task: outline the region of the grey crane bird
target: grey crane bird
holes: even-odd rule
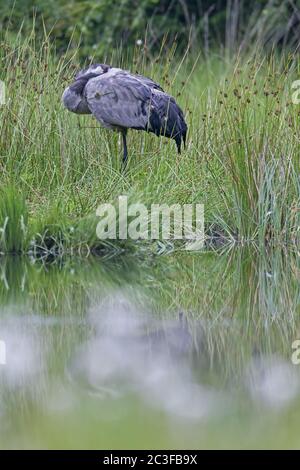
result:
[[[128,128],[155,133],[158,137],[162,135],[175,140],[179,154],[181,149],[181,143],[186,141],[187,126],[182,111],[173,97],[164,92],[160,86],[151,79],[138,74],[133,74],[127,71],[104,64],[94,64],[78,73],[75,77],[75,81],[64,91],[62,98],[63,104],[69,111],[79,114],[92,114],[100,123],[103,127],[121,132],[123,139],[124,154],[123,159],[124,165],[127,160],[127,147],[126,136]]]

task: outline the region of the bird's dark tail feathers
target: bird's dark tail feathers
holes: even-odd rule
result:
[[[186,129],[183,131],[182,136],[184,147],[185,149],[186,147],[186,139],[187,131],[187,127],[186,125]]]
[[[174,137],[173,137],[176,143],[178,152],[180,155],[181,151],[181,144],[183,141],[184,150],[186,147],[186,140],[187,130],[187,126],[185,122],[182,117],[181,123],[180,121],[181,127],[181,128]]]
[[[182,140],[185,148],[186,142],[187,127],[182,110],[177,104],[174,98],[164,93],[161,93],[152,95],[151,110],[149,118],[149,122],[145,130],[155,133],[157,136],[162,135],[175,140],[177,147],[178,153],[180,153]]]

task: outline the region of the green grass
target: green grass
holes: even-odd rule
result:
[[[27,209],[24,199],[20,193],[12,186],[8,186],[0,189],[0,252],[5,253],[20,253],[26,248],[27,242],[27,220],[28,216]]]
[[[128,194],[134,202],[155,203],[204,203],[207,234],[221,233],[227,238],[241,244],[254,240],[259,243],[294,244],[299,242],[300,202],[299,159],[299,107],[291,102],[293,80],[299,78],[299,58],[290,54],[274,55],[268,58],[257,51],[248,57],[236,57],[230,60],[217,54],[205,59],[201,56],[195,61],[187,54],[181,61],[171,50],[166,57],[163,46],[158,56],[150,59],[144,51],[138,49],[129,54],[116,51],[109,62],[152,77],[176,98],[185,112],[189,128],[187,149],[177,156],[174,141],[135,131],[129,133],[130,157],[126,173],[121,170],[121,144],[118,135],[100,128],[96,120],[88,116],[75,116],[63,109],[60,99],[64,88],[73,78],[75,70],[79,68],[76,58],[76,53],[58,57],[46,35],[43,44],[37,44],[33,32],[29,37],[3,35],[0,52],[1,70],[0,79],[4,80],[7,88],[7,104],[0,108],[0,183],[3,188],[0,204],[0,221],[2,229],[1,251],[28,251],[33,244],[57,251],[67,248],[77,247],[100,248],[95,236],[95,212],[98,205],[104,202],[114,202],[120,194]],[[28,230],[25,235],[20,220],[28,211]],[[10,230],[4,227],[7,217],[10,222]]]

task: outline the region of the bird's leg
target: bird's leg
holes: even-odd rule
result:
[[[123,147],[123,162],[124,166],[126,165],[127,161],[128,154],[127,149],[126,134],[126,130],[124,130],[123,132],[122,130]]]

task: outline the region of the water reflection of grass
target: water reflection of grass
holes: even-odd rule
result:
[[[203,329],[201,355],[204,349],[214,368],[219,364],[220,371],[227,372],[232,376],[243,370],[244,364],[252,357],[276,352],[289,359],[291,355],[291,345],[299,331],[300,296],[299,283],[299,254],[280,250],[261,251],[244,248],[244,250],[234,250],[219,258],[215,254],[208,263],[201,264],[201,260],[190,259],[190,263],[181,266],[178,270],[178,277],[173,281],[170,293],[166,298],[166,291],[162,288],[164,304],[166,308],[171,298],[176,306],[190,313],[190,317],[201,321]]]
[[[290,365],[291,344],[299,332],[299,257],[293,253],[275,250],[263,253],[245,249],[229,251],[220,256],[216,253],[191,255],[166,256],[137,264],[135,257],[118,257],[104,261],[65,259],[51,265],[40,262],[29,264],[27,258],[13,257],[2,258],[0,292],[1,315],[0,320],[0,332],[7,331],[19,339],[19,361],[25,360],[25,372],[12,382],[13,375],[1,378],[1,410],[11,423],[2,441],[2,446],[76,446],[89,447],[131,445],[143,446],[143,442],[165,445],[192,447],[198,446],[211,447],[221,443],[225,446],[259,445],[274,446],[280,441],[284,445],[296,445],[297,439],[286,430],[289,417],[289,401],[279,416],[276,406],[270,410],[255,401],[261,398],[250,395],[250,384],[263,378],[256,364],[261,363],[265,376],[277,379],[277,371],[266,360],[275,356]],[[97,388],[86,387],[73,376],[70,367],[80,351],[92,354],[92,372],[115,357],[115,347],[121,348],[125,360],[131,357],[133,343],[141,340],[142,352],[151,346],[150,359],[161,351],[180,368],[182,363],[187,365],[197,383],[224,396],[225,405],[212,416],[208,415],[204,421],[186,422],[186,430],[181,424],[176,438],[170,430],[169,412],[156,410],[143,402],[145,395],[124,394],[122,379],[103,388],[113,388],[118,384],[119,398],[97,392]],[[109,314],[124,306],[125,298],[125,310],[138,316],[140,322],[146,316],[152,320],[145,330],[130,336],[126,328],[107,344],[101,329],[91,323],[91,311],[96,322]],[[186,351],[172,359],[172,349],[164,349],[164,338],[168,338],[169,320],[178,324],[178,314],[181,310],[185,314],[191,341]],[[127,376],[147,380],[148,368],[144,368],[142,372],[131,367]],[[264,435],[268,426],[278,422],[283,428],[282,434]],[[150,432],[136,433],[137,427],[143,423],[147,423]],[[105,344],[116,345],[111,349],[106,347],[106,357],[101,353]],[[25,359],[29,355],[32,359],[30,373]],[[251,367],[255,367],[252,382],[249,382]],[[132,356],[132,361],[141,361],[138,354]],[[189,376],[184,372],[182,386]],[[297,421],[297,414],[292,416],[294,425]],[[33,347],[36,357],[29,354]],[[242,437],[247,427],[247,439]],[[155,362],[164,367],[160,359]],[[114,333],[113,322],[110,333]]]
[[[30,310],[46,316],[83,317],[95,303],[100,303],[118,291],[145,312],[153,312],[159,318],[176,318],[182,311],[195,329],[195,343],[200,339],[199,351],[202,355],[205,350],[210,359],[226,366],[233,371],[239,363],[243,364],[243,355],[270,353],[273,349],[289,357],[292,340],[297,333],[299,310],[299,258],[297,254],[280,250],[273,250],[263,253],[245,248],[241,250],[232,250],[220,256],[216,253],[207,254],[167,256],[137,263],[135,257],[117,257],[99,262],[72,258],[61,259],[61,265],[40,263],[30,264],[26,258],[12,257],[2,258],[1,270],[0,296],[2,308],[17,304],[30,306]],[[229,349],[234,351],[226,361]]]

